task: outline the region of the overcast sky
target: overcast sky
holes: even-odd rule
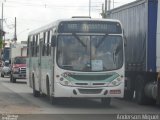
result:
[[[5,18],[4,25],[4,29],[7,33],[6,34],[6,39],[11,38],[9,39],[13,38],[14,34],[14,22],[15,16],[17,19],[17,35],[18,41],[22,41],[27,40],[27,36],[28,32],[47,24],[58,19],[65,18],[70,18],[73,16],[88,16],[89,14],[89,0],[40,0],[0,0],[1,4],[3,1],[4,7],[4,20]],[[91,0],[91,17],[94,18],[101,18],[100,14],[102,10],[102,4],[106,0]],[[115,7],[131,2],[136,0],[114,0],[114,7]],[[112,1],[111,9],[112,7],[113,9],[113,0]]]

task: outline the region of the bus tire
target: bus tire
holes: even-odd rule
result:
[[[40,96],[40,92],[35,89],[35,82],[33,77],[32,81],[33,79],[33,96],[35,97],[39,97]]]
[[[47,97],[50,98],[50,89],[48,76],[46,80],[46,85]]]
[[[107,107],[110,106],[111,102],[111,98],[101,98],[101,103],[103,107]]]
[[[53,96],[51,96],[50,91],[49,78],[47,76],[46,81],[46,86],[47,96],[49,99],[51,104],[54,105],[57,103],[57,99]]]

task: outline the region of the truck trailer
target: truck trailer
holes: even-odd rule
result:
[[[137,1],[127,4],[111,10],[107,12],[106,16],[108,17],[106,18],[112,18],[120,20],[122,24],[124,29],[124,33],[126,37],[125,56],[125,74],[126,78],[125,83],[125,96],[124,94],[125,99],[131,100],[134,98],[138,104],[156,104],[154,103],[160,104],[160,49],[160,21],[160,7],[160,1],[156,0],[137,0]]]

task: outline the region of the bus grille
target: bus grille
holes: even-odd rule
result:
[[[102,89],[78,89],[81,94],[97,94],[101,93]]]
[[[69,76],[77,80],[82,81],[93,81],[98,80],[99,81],[104,80],[111,77],[112,76],[114,75],[71,75]]]
[[[22,74],[26,74],[26,68],[24,67],[25,68],[20,68],[20,73]]]

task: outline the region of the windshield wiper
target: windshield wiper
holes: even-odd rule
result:
[[[109,34],[105,34],[100,41],[96,46],[97,49],[103,42],[108,35]]]
[[[77,33],[72,33],[72,34],[82,45],[82,46],[86,47],[86,46],[82,41],[76,34]]]

